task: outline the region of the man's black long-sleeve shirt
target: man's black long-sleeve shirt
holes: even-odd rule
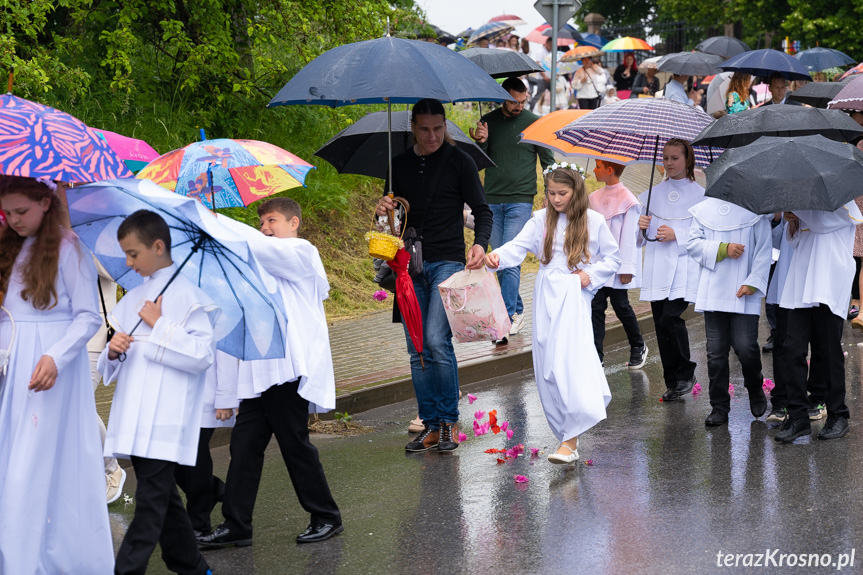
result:
[[[424,261],[454,261],[465,263],[465,254],[463,208],[465,203],[471,208],[475,221],[475,244],[487,249],[492,229],[492,213],[488,206],[475,163],[468,155],[456,146],[444,142],[436,152],[426,156],[417,156],[411,146],[393,159],[393,190],[395,195],[404,197],[410,203],[410,211],[407,217],[407,226],[422,229]],[[431,207],[428,200],[432,194],[431,188],[437,170],[442,170],[437,178]],[[448,146],[450,150],[444,166],[442,160]]]

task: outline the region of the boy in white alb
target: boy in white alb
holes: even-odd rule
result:
[[[180,274],[168,285],[178,267],[171,261],[171,233],[164,220],[152,211],[140,210],[127,217],[118,229],[118,239],[127,259],[127,265],[146,278],[144,283],[128,292],[108,316],[116,332],[98,359],[98,368],[106,385],[116,380],[117,384],[113,399],[105,447],[105,455],[131,459],[137,482],[135,513],[116,557],[115,574],[144,574],[156,543],[161,545],[163,559],[170,570],[185,574],[206,574],[210,570],[197,547],[191,523],[179,495],[174,476],[176,465],[194,465],[196,461],[204,390],[204,373],[214,361],[216,344],[213,329],[219,310],[201,290]],[[167,284],[164,295],[158,295]]]
[[[604,361],[603,344],[605,333],[605,312],[610,298],[613,310],[623,326],[630,345],[630,357],[626,367],[630,369],[641,369],[646,362],[647,350],[636,316],[629,303],[627,290],[641,287],[642,254],[637,242],[640,207],[637,199],[619,180],[624,169],[623,165],[597,160],[594,172],[597,181],[605,183],[605,187],[595,191],[588,196],[591,209],[603,215],[619,247],[621,263],[618,272],[597,291],[591,303],[594,341],[600,361]]]
[[[774,439],[779,442],[791,442],[798,437],[812,433],[808,412],[806,356],[810,345],[820,353],[823,376],[827,384],[826,402],[827,421],[818,435],[818,439],[837,439],[847,434],[849,412],[845,402],[845,369],[841,338],[850,298],[850,288],[854,275],[853,245],[856,227],[863,217],[853,200],[834,212],[800,210],[784,213],[788,224],[786,232],[791,243],[796,244],[779,300],[780,307],[788,310],[785,349],[787,360],[788,418]]]
[[[238,390],[240,405],[231,440],[231,457],[222,509],[225,522],[208,535],[197,538],[203,548],[252,545],[252,517],[263,465],[264,452],[271,438],[275,435],[299,502],[310,515],[310,524],[296,539],[298,543],[311,543],[325,540],[343,531],[340,512],[331,494],[316,449],[309,439],[308,416],[309,412],[325,412],[335,408],[335,383],[323,300],[328,296],[329,286],[317,249],[310,242],[296,237],[301,221],[301,207],[293,200],[284,197],[268,199],[258,207],[261,232],[225,217],[222,221],[245,239],[258,263],[275,278],[287,314],[285,359],[241,362]]]
[[[761,301],[766,292],[772,256],[771,226],[768,219],[737,206],[714,198],[707,198],[690,209],[693,218],[687,243],[688,254],[701,266],[694,310],[705,313],[710,400],[712,411],[705,421],[706,426],[726,425],[730,408],[729,377],[729,352],[733,348],[741,364],[753,416],[759,417],[766,412],[767,402],[762,385],[761,356],[757,340],[758,322],[761,310]]]

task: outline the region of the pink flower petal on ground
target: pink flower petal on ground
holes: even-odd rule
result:
[[[538,457],[540,450],[540,448],[530,448],[531,453],[531,457]]]
[[[481,410],[479,410],[475,412],[474,416],[476,420],[480,420],[481,419],[485,416],[485,412]]]
[[[695,383],[693,387],[692,392],[693,396],[697,395],[698,394],[702,391],[702,388],[699,383]]]
[[[483,433],[484,434],[488,432],[490,430],[491,426],[489,422],[486,422],[481,425],[482,434]]]
[[[734,386],[733,384],[729,384],[729,389],[728,387],[729,394],[733,394],[734,392]]]
[[[374,293],[373,298],[374,299],[380,302],[385,300],[389,297],[388,296],[387,292],[384,290],[379,290]]]
[[[516,483],[525,483],[529,482],[529,480],[526,476],[520,475],[516,475],[515,474],[514,479]]]
[[[458,435],[458,439],[460,443],[463,442],[464,442],[468,439],[466,434],[462,432],[459,432]]]
[[[589,459],[585,461],[585,465],[588,466],[593,466],[594,464],[593,460],[591,459]]]
[[[507,429],[509,430],[506,430],[506,434],[507,440],[513,439],[512,438],[515,432],[511,429]]]
[[[762,385],[763,389],[767,392],[770,392],[775,386],[774,382],[770,379],[765,378]]]
[[[506,431],[507,431],[508,427],[508,421],[504,421],[500,426],[501,430]]]
[[[477,399],[477,396],[474,395],[469,393],[467,396],[470,405],[471,404]]]

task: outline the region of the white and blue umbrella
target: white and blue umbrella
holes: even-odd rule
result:
[[[151,210],[165,219],[171,231],[172,255],[182,273],[209,296],[222,309],[215,328],[218,349],[243,360],[282,358],[285,353],[284,327],[287,323],[280,299],[268,295],[276,289],[275,279],[257,265],[245,240],[219,222],[216,214],[208,210],[197,200],[173,193],[148,180],[120,179],[99,182],[69,189],[67,195],[70,217],[73,229],[117,283],[129,291],[143,282],[142,277],[126,266],[126,257],[117,240],[117,230],[127,215],[141,209]]]

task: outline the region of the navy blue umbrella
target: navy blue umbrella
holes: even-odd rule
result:
[[[731,58],[717,67],[726,71],[739,72],[756,76],[766,77],[778,71],[787,80],[812,80],[811,76],[801,62],[788,54],[774,49],[762,49],[745,52]]]
[[[820,47],[816,47],[798,52],[794,57],[800,61],[808,71],[820,71],[835,67],[841,67],[858,62],[843,52],[833,49]]]

